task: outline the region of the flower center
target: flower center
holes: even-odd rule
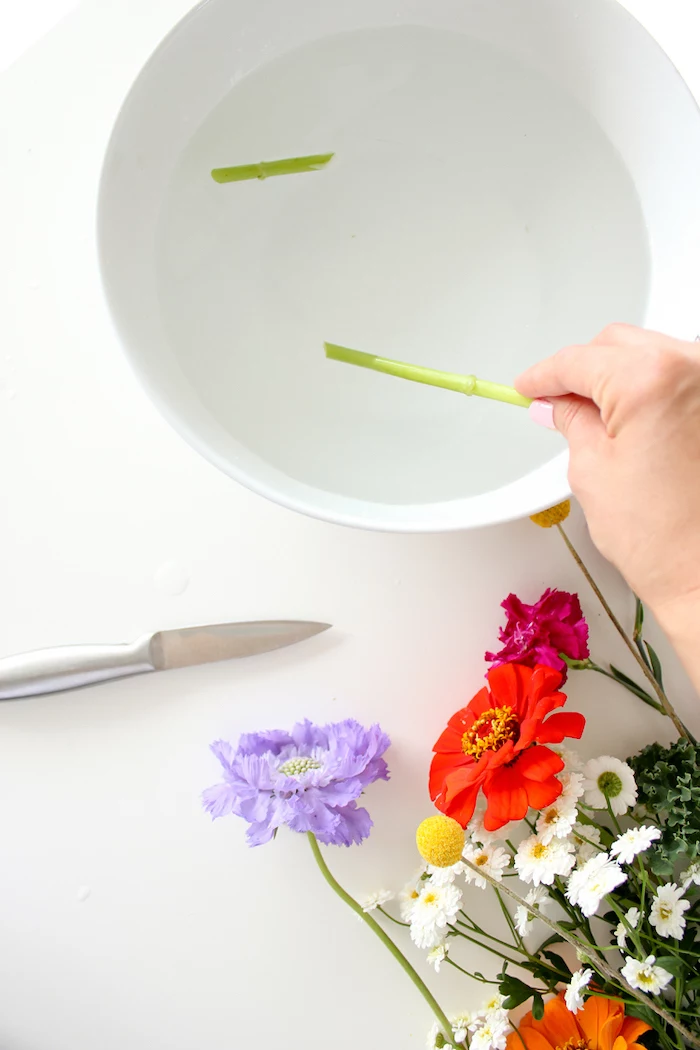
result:
[[[667,906],[659,906],[659,915],[663,920],[667,920],[673,916],[673,910]]]
[[[307,757],[298,757],[294,758],[290,758],[279,766],[279,772],[286,776],[293,777],[298,777],[311,770],[320,768],[321,764],[317,760]]]
[[[545,813],[545,818],[544,823],[549,825],[554,823],[558,820],[559,814],[557,808],[552,808]]]
[[[474,722],[469,730],[462,736],[462,748],[464,753],[479,760],[484,751],[495,750],[507,741],[517,738],[518,722],[517,716],[510,706],[488,709]]]
[[[605,771],[598,777],[597,784],[601,792],[608,798],[613,798],[617,796],[621,793],[623,785],[619,775],[612,771]]]
[[[547,846],[541,843],[537,843],[534,847],[531,852],[533,857],[538,860],[545,856],[547,852]]]
[[[637,980],[641,986],[652,986],[654,983],[654,976],[648,967],[639,971],[637,975]]]
[[[481,867],[487,864],[488,860],[488,855],[483,853],[476,857],[474,861],[475,866]]]
[[[588,1041],[582,1038],[580,1039],[571,1038],[564,1044],[556,1048],[556,1050],[588,1050]]]
[[[428,892],[428,893],[424,895],[423,900],[424,903],[435,903],[436,899],[436,895],[432,892]]]

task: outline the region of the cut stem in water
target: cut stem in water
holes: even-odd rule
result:
[[[219,183],[226,183],[256,179],[262,180],[270,177],[302,173],[320,170],[326,166],[335,155],[331,153],[313,155],[270,161],[262,161],[257,163],[228,167],[216,168],[211,171],[212,178]]]
[[[520,395],[514,388],[480,379],[473,375],[446,372],[384,358],[326,342],[324,345],[327,358],[416,382],[451,390],[470,396],[477,396],[498,401],[525,408],[529,407],[531,400]]]

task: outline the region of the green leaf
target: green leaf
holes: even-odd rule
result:
[[[686,971],[686,964],[681,957],[674,955],[656,957],[656,965],[661,967],[677,978],[681,978]]]
[[[644,609],[643,604],[639,598],[635,596],[635,620],[633,637],[635,641],[642,635],[644,620]]]
[[[661,664],[658,656],[648,641],[644,640],[644,643],[650,658],[653,673],[655,678],[659,685],[663,687],[663,674]]]
[[[538,955],[540,954],[552,944],[560,943],[564,943],[564,939],[559,934],[555,933],[545,939],[539,946],[533,954]],[[562,927],[565,923],[561,923]]]
[[[500,983],[499,988],[500,993],[506,997],[503,1007],[510,1011],[525,1002],[535,994],[535,990],[531,988],[522,981],[516,978],[511,975],[507,975],[505,979]]]
[[[532,1013],[534,1020],[539,1021],[544,1017],[544,1001],[540,993],[535,993],[533,996],[532,1009]]]
[[[660,705],[633,680],[613,665],[611,664],[609,669],[616,680],[641,700],[657,710],[661,710]]]
[[[564,974],[570,974],[571,972],[569,967],[563,958],[559,954],[546,950],[542,953],[548,961]]]
[[[658,1024],[656,1016],[652,1010],[647,1006],[641,1003],[634,1001],[625,1005],[625,1013],[628,1015],[644,1021],[653,1028]]]

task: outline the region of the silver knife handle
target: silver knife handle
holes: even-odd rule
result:
[[[8,700],[61,691],[121,677],[155,670],[150,654],[151,635],[132,644],[124,645],[91,645],[69,646],[33,651],[0,659],[0,700]]]

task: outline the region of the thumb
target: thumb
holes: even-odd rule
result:
[[[555,428],[565,437],[571,446],[579,446],[596,442],[605,432],[605,428],[601,418],[599,409],[592,401],[572,395],[551,398],[553,409],[553,420]]]

